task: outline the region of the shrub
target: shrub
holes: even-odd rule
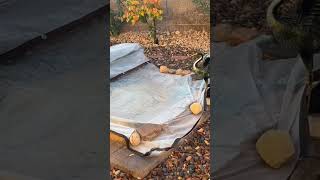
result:
[[[119,18],[118,17],[116,12],[112,10],[110,10],[110,35],[112,36],[116,36],[120,34],[121,28],[121,22]]]
[[[134,25],[138,22],[146,23],[148,26],[150,35],[153,40],[153,42],[157,44],[159,43],[158,41],[156,29],[156,21],[158,20],[162,20],[163,12],[163,11],[160,5],[160,0],[124,0],[123,6],[124,8],[124,13],[122,17],[122,21],[125,21]]]
[[[110,9],[110,35],[115,36],[119,35],[121,31],[122,25],[121,19],[123,15],[123,9],[121,4],[121,0],[116,0],[117,7],[117,11],[115,11]]]
[[[194,4],[198,6],[204,13],[209,15],[210,13],[210,0],[192,0]]]

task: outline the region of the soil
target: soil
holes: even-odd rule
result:
[[[215,24],[226,23],[235,26],[254,28],[258,29],[261,33],[271,33],[266,22],[266,15],[268,7],[273,0],[226,0],[216,0],[212,8],[213,15]],[[287,16],[289,17],[293,15],[297,12],[297,7],[299,7],[299,2],[301,1],[295,0],[283,0],[283,2],[276,13],[280,16]]]

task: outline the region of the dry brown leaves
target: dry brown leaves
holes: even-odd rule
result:
[[[162,32],[158,33],[159,43],[159,45],[155,44],[154,45],[149,37],[148,32],[129,32],[121,33],[119,36],[115,37],[111,37],[111,43],[114,44],[122,43],[126,42],[131,43],[138,43],[142,45],[142,46],[146,48],[157,47],[163,47],[172,46],[190,49],[198,49],[204,51],[208,51],[210,48],[210,37],[208,32],[204,31],[200,31],[188,30],[190,31],[186,31],[180,32],[181,31],[169,32]]]

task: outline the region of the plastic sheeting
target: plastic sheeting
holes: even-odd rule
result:
[[[139,44],[133,43],[124,43],[122,44],[115,45],[111,47],[110,48],[110,77],[111,79],[115,77],[144,63],[148,61],[144,54],[144,50]]]
[[[33,47],[32,52],[27,55],[20,56],[15,59],[18,63],[8,66],[0,65],[0,179],[49,180],[69,180],[73,179],[82,180],[101,180],[106,178],[105,169],[105,133],[102,128],[105,126],[106,116],[108,112],[108,95],[105,81],[107,76],[105,73],[107,69],[105,39],[105,18],[99,18],[88,22],[71,33],[60,36],[58,40]]]
[[[300,103],[304,89],[305,81],[306,71],[301,60],[297,58],[271,61],[263,61],[261,50],[256,46],[255,40],[235,47],[228,47],[223,44],[215,44],[214,51],[215,49],[213,66],[214,76],[214,93],[213,110],[215,137],[213,146],[214,154],[213,178],[219,180],[258,179],[262,180],[277,179],[282,180],[286,179],[293,167],[294,163],[293,161],[277,171],[267,167],[262,161],[256,152],[255,147],[255,142],[265,130],[272,128],[280,129],[290,132],[297,151],[299,151],[299,131],[298,127],[300,107]],[[315,58],[316,67],[319,67],[318,61],[320,57],[318,54]]]
[[[60,28],[63,26],[75,21],[107,5],[107,1],[99,0],[57,0],[53,1],[49,0],[44,0],[40,1],[36,0],[30,0],[26,1],[20,0],[0,0],[0,54],[5,53],[35,38],[42,36],[47,33]]]
[[[195,125],[198,121],[201,115],[194,115],[188,110],[189,106],[192,102],[199,102],[203,105],[205,86],[204,80],[192,81],[191,75],[182,76],[160,73],[158,68],[154,65],[150,63],[143,64],[138,67],[136,66],[147,60],[143,53],[143,49],[136,44],[121,44],[111,48],[110,52],[111,60],[111,72],[126,73],[110,83],[110,113],[111,115],[110,130],[129,138],[135,127],[144,123],[161,124],[166,124],[167,129],[152,141],[143,141],[139,146],[130,146],[131,149],[145,155],[156,150],[161,151],[171,147],[175,141],[188,133]],[[124,53],[119,57],[119,52]]]

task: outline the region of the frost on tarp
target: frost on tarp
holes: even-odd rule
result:
[[[148,60],[144,54],[144,50],[139,44],[133,43],[125,43],[116,45],[110,47],[110,77],[111,79],[118,75],[119,75],[140,65],[148,61]]]
[[[149,63],[143,65],[140,64],[145,60],[142,48],[136,44],[127,49],[121,50],[129,46],[125,45],[117,45],[116,49],[117,53],[110,55],[116,55],[110,59],[114,62],[119,62],[126,67],[121,70],[120,64],[116,63],[115,66],[110,67],[115,68],[117,72],[126,73],[110,83],[110,130],[123,135],[128,138],[137,126],[145,123],[160,124],[165,124],[168,128],[157,137],[151,141],[143,141],[139,146],[131,146],[131,148],[143,154],[145,154],[156,148],[162,149],[169,148],[174,144],[175,140],[184,136],[193,128],[198,121],[201,115],[193,115],[189,110],[189,105],[193,102],[197,101],[203,105],[205,83],[203,80],[193,81],[190,75],[183,76],[160,73],[158,68],[154,65]],[[134,57],[143,57],[140,61]],[[137,67],[138,64],[142,66]],[[110,71],[115,71],[114,69]]]

